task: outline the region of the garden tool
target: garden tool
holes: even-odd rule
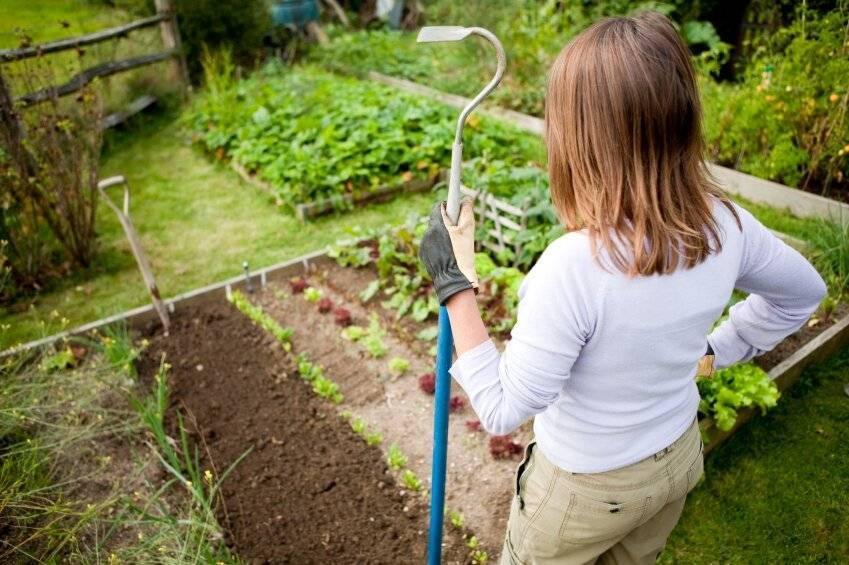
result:
[[[428,546],[428,565],[440,564],[444,508],[448,421],[451,382],[449,372],[453,351],[453,338],[446,308],[442,305],[439,310],[436,367],[436,379],[434,425],[434,442],[431,480],[432,484]],[[462,152],[463,148],[462,141],[465,122],[471,112],[500,82],[506,68],[506,56],[502,45],[495,35],[484,28],[452,26],[430,26],[421,28],[416,42],[436,42],[459,41],[473,35],[481,36],[492,44],[496,51],[497,65],[494,77],[462,110],[458,119],[452,152],[446,208],[448,219],[456,226],[459,217],[461,193]]]

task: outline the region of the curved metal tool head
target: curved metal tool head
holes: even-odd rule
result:
[[[427,26],[421,28],[416,41],[420,43],[429,42],[438,42],[457,41],[462,40],[472,33],[470,28],[459,26]]]
[[[463,108],[458,119],[454,143],[452,150],[452,162],[449,180],[449,188],[447,202],[447,213],[450,220],[456,225],[459,214],[460,200],[460,182],[462,162],[462,140],[465,123],[468,116],[475,107],[498,85],[506,69],[506,56],[502,45],[496,36],[488,30],[479,27],[445,26],[429,26],[421,28],[417,38],[418,43],[433,42],[449,42],[460,41],[471,35],[477,35],[484,38],[496,49],[497,65],[494,76],[486,86]]]

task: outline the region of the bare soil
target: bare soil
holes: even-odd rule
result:
[[[300,294],[293,294],[287,284],[269,286],[254,300],[283,325],[294,328],[293,350],[307,352],[312,359],[324,365],[326,375],[338,383],[345,398],[342,408],[350,411],[383,436],[383,449],[395,443],[408,458],[408,466],[430,488],[431,464],[433,441],[433,397],[418,388],[418,376],[434,371],[432,355],[428,352],[433,343],[416,339],[414,334],[435,322],[416,323],[405,319],[397,321],[393,312],[381,307],[376,296],[366,306],[360,303],[358,295],[374,277],[369,269],[344,269],[331,262],[319,261],[306,278],[310,285],[321,290],[334,304],[350,310],[354,324],[367,328],[370,315],[376,311],[387,334],[383,340],[390,350],[381,359],[373,359],[360,345],[341,338],[342,328],[334,324],[332,313],[323,314]],[[489,437],[485,432],[469,430],[465,422],[477,420],[462,389],[454,383],[452,395],[463,399],[465,407],[450,415],[446,507],[461,514],[493,561],[499,554],[503,539],[516,469],[516,459],[494,459],[489,451]],[[388,367],[388,360],[399,357],[410,361],[410,368],[403,376],[394,375]],[[516,442],[525,445],[532,437],[531,425],[527,424],[513,435]]]
[[[328,402],[314,395],[295,373],[290,358],[273,339],[225,301],[210,299],[207,304],[177,312],[169,338],[157,333],[150,336],[150,346],[140,364],[140,373],[148,377],[155,373],[163,352],[171,365],[171,412],[179,409],[189,416],[189,425],[196,430],[192,438],[202,451],[203,465],[220,475],[243,454],[248,453],[224,481],[218,519],[227,531],[227,544],[248,563],[403,563],[423,561],[426,553],[427,504],[421,497],[400,488],[388,470],[380,449],[366,445]],[[448,534],[443,554],[446,563],[466,562],[468,552],[459,536]],[[315,342],[316,333],[307,318],[297,325],[298,343]],[[362,386],[359,399],[382,398],[379,387]]]

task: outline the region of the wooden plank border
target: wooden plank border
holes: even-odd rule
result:
[[[355,197],[345,194],[336,199],[329,199],[308,203],[301,203],[294,206],[294,214],[301,222],[334,212],[342,204],[346,206],[353,206],[370,202],[382,202],[390,200],[400,193],[416,193],[430,190],[439,180],[445,176],[443,170],[425,179],[416,179],[398,184],[387,184],[379,186],[373,190]],[[244,181],[253,186],[272,196],[276,196],[274,187],[270,184],[249,173],[243,166],[232,159],[230,163],[231,167]]]
[[[259,280],[261,286],[265,286],[269,280],[278,280],[288,278],[307,271],[311,264],[332,261],[326,256],[327,250],[321,250],[268,266],[251,273],[249,277],[242,274],[168,298],[163,301],[171,314],[178,309],[190,306],[218,293],[225,297],[234,288],[244,288],[248,279],[252,282]],[[114,323],[123,321],[137,326],[156,321],[157,315],[153,305],[149,304],[93,321],[65,331],[4,350],[0,354],[0,358],[44,347],[66,338],[82,335]]]
[[[849,204],[844,203],[757,177],[715,164],[709,164],[710,171],[720,184],[729,192],[740,196],[754,202],[789,211],[798,217],[817,217],[829,220],[844,226],[849,225]],[[453,107],[462,108],[471,100],[465,97],[440,91],[414,82],[369,71],[367,77],[372,80],[412,93],[431,98]],[[545,130],[544,121],[537,117],[483,103],[479,111],[487,116],[507,122],[527,132],[542,136]]]

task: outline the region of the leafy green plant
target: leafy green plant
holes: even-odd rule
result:
[[[286,352],[291,349],[291,338],[294,333],[293,329],[287,327],[283,327],[260,307],[253,304],[240,291],[233,291],[229,299],[232,304],[256,324],[270,333],[280,342]]]
[[[299,203],[330,200],[340,207],[346,206],[342,196],[366,194],[382,185],[434,177],[441,163],[448,162],[450,147],[443,140],[451,138],[456,117],[454,110],[425,98],[403,93],[380,84],[341,77],[309,67],[294,69],[271,63],[261,71],[238,83],[222,80],[223,87],[200,95],[185,116],[184,121],[204,147],[221,159],[231,158],[273,186],[280,205],[292,207]],[[525,160],[541,158],[540,140],[488,119],[469,126],[476,130],[466,149],[468,155],[488,155]]]
[[[352,325],[343,329],[341,333],[342,337],[346,340],[356,342],[363,338],[367,334],[366,329],[360,326]]]
[[[699,378],[697,382],[701,398],[699,409],[705,415],[714,418],[718,429],[725,431],[730,430],[736,422],[738,409],[755,405],[764,412],[775,405],[780,395],[776,385],[763,370],[750,362],[717,371],[711,378]]]
[[[379,445],[382,441],[382,436],[380,433],[373,431],[369,431],[364,421],[359,418],[353,417],[349,419],[352,430],[364,440],[368,445],[373,446]]]
[[[325,377],[321,373],[315,374],[312,380],[312,390],[320,396],[329,400],[334,404],[339,404],[345,399],[339,390],[338,385]]]
[[[314,287],[308,287],[303,291],[304,297],[306,300],[312,303],[317,303],[321,299],[322,295],[322,291]]]
[[[397,471],[399,471],[406,467],[407,463],[407,458],[399,449],[396,444],[392,444],[389,448],[386,460],[390,469]]]
[[[43,372],[48,373],[68,368],[76,365],[77,360],[70,347],[71,346],[67,346],[44,358],[40,364],[40,367]]]
[[[312,363],[304,352],[300,352],[297,358],[297,365],[299,376],[304,380],[310,382],[317,378],[315,377],[323,376],[323,368],[319,365]]]
[[[405,469],[402,475],[402,481],[405,487],[410,490],[417,492],[421,491],[422,487],[422,483],[420,479],[416,476],[414,472],[408,469]]]
[[[383,342],[382,338],[386,336],[386,332],[380,325],[379,318],[376,313],[372,313],[368,329],[358,326],[349,326],[342,330],[341,334],[344,339],[358,343],[375,359],[384,357],[388,352],[388,346]]]
[[[800,3],[791,24],[759,39],[752,47],[751,61],[744,71],[741,82],[730,84],[704,80],[701,85],[709,153],[713,159],[748,173],[787,184],[815,190],[824,194],[845,190],[849,181],[849,120],[847,114],[849,95],[846,79],[849,74],[849,46],[846,29],[849,4],[844,0],[837,3],[833,10],[823,13]]]
[[[390,370],[395,374],[400,376],[406,373],[410,366],[410,361],[406,359],[395,357],[388,362],[388,366]]]

